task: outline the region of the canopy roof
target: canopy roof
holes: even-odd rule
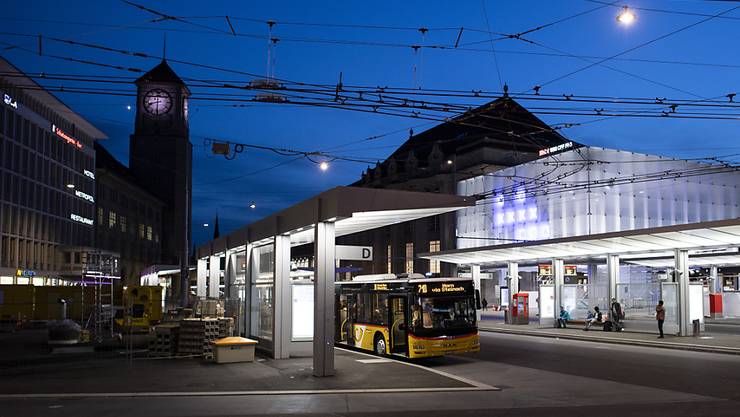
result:
[[[338,237],[430,216],[446,213],[474,205],[475,198],[455,195],[353,187],[336,187],[322,193],[205,244],[199,247],[197,253],[199,258],[219,253],[251,243],[257,246],[271,242],[272,237],[279,235],[291,235],[291,245],[295,246],[313,242],[314,236],[313,225],[319,221],[335,223],[335,235]]]
[[[460,264],[503,264],[509,262],[527,262],[548,261],[554,258],[567,259],[597,257],[608,255],[625,255],[650,253],[665,254],[677,249],[703,249],[740,246],[740,218],[727,220],[704,222],[662,227],[589,235],[481,247],[420,254],[422,258]]]

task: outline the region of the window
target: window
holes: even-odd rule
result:
[[[127,220],[125,216],[120,216],[120,229],[122,233],[126,233],[127,231]]]
[[[392,273],[392,248],[390,244],[388,245],[387,246],[387,273]]]
[[[414,246],[413,241],[405,244],[405,273],[413,273],[414,261]]]
[[[421,328],[442,330],[465,329],[470,328],[475,325],[476,319],[476,312],[471,298],[467,297],[430,297],[430,298],[420,298],[422,316],[421,324],[417,321],[413,322],[412,326],[418,330]]]
[[[139,238],[144,239],[145,237],[145,225],[143,224],[139,224]]]
[[[147,240],[151,241],[153,237],[153,231],[151,226],[147,226],[146,231],[146,236]]]
[[[440,261],[436,260],[430,260],[429,271],[431,273],[440,273]],[[429,253],[440,252],[440,240],[434,240],[429,242]]]
[[[117,213],[111,210],[109,213],[109,217],[108,218],[109,220],[108,225],[109,223],[109,228],[113,228],[116,225],[117,221]]]

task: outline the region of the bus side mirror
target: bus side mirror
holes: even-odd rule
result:
[[[482,308],[481,305],[480,289],[475,289],[475,306],[476,310],[480,310]]]

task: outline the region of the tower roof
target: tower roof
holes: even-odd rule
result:
[[[162,82],[179,84],[184,86],[186,85],[183,81],[172,69],[167,63],[164,58],[160,63],[145,74],[136,80],[136,84],[147,82]]]

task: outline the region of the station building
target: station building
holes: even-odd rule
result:
[[[529,292],[533,319],[548,327],[554,325],[556,306],[563,305],[576,318],[582,318],[595,306],[608,311],[610,298],[617,298],[626,310],[630,328],[654,327],[654,306],[664,299],[667,309],[666,331],[689,335],[692,322],[714,314],[734,315],[740,301],[736,298],[740,240],[740,212],[737,191],[740,180],[737,167],[712,161],[690,161],[587,146],[569,141],[507,96],[409,139],[389,159],[366,172],[352,188],[417,194],[421,200],[427,195],[458,194],[458,210],[442,210],[410,219],[386,220],[352,233],[337,234],[333,279],[340,280],[359,274],[415,272],[431,276],[472,276],[481,294],[491,305],[508,306],[514,293]],[[310,220],[295,235],[286,225],[281,213],[207,243],[198,248],[198,297],[232,300],[241,308],[233,314],[241,321],[240,330],[244,335],[261,339],[277,358],[299,353],[299,342],[310,340],[319,323],[310,312],[322,309],[313,284],[313,271],[318,269],[314,252],[302,245],[301,233],[314,233]],[[284,229],[291,237],[288,251],[262,232],[249,236],[268,222],[279,236]],[[372,260],[338,255],[341,246],[371,248]],[[278,340],[290,340],[296,352],[276,346]],[[724,313],[717,313],[718,304],[724,304]]]

